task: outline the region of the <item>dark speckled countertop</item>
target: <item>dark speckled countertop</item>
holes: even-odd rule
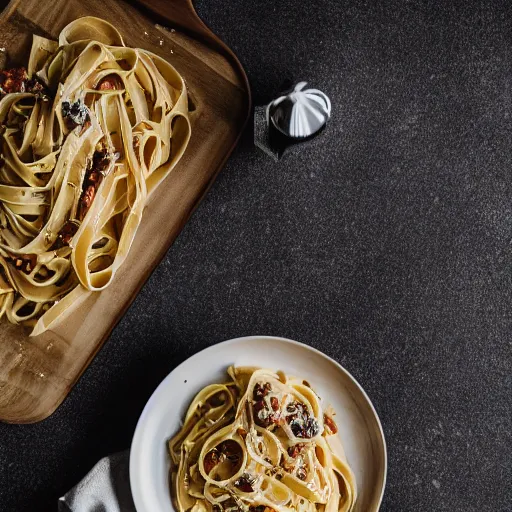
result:
[[[252,334],[281,335],[311,344],[342,363],[367,390],[381,418],[388,442],[389,474],[382,510],[387,512],[450,511],[512,511],[512,213],[512,4],[508,1],[332,0],[301,2],[294,0],[225,1],[197,0],[198,13],[239,55],[250,78],[256,102],[266,101],[285,79],[306,79],[332,97],[334,119],[322,137],[277,164],[252,147],[250,128],[204,201],[62,407],[48,420],[29,426],[0,425],[0,509],[7,512],[56,510],[56,499],[78,481],[100,457],[128,447],[141,409],[157,384],[176,365],[200,349],[229,338]]]

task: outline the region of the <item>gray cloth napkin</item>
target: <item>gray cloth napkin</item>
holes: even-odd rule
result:
[[[131,493],[129,477],[129,450],[111,455],[100,460],[84,478],[84,479],[59,500],[59,512],[136,512]]]

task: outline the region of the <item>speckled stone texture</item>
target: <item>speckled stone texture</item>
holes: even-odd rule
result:
[[[0,425],[0,511],[55,511],[57,498],[75,484],[104,455],[128,447],[141,409],[156,386],[176,365],[199,350],[227,338],[253,334],[281,335],[311,344],[342,363],[367,390],[383,422],[389,449],[389,475],[382,510],[386,512],[425,511],[504,512],[512,510],[512,140],[511,99],[512,63],[512,5],[509,1],[329,0],[303,3],[295,0],[223,1],[197,0],[199,15],[238,53],[248,73],[257,104],[266,102],[285,79],[306,79],[332,97],[334,117],[327,131],[303,152],[294,152],[277,164],[253,147],[251,127],[204,201],[67,400],[50,419],[32,426]]]

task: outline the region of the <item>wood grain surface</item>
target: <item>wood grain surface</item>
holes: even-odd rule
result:
[[[52,330],[37,337],[29,337],[26,329],[1,321],[0,326],[0,420],[15,423],[27,423],[39,421],[50,415],[60,404],[97,352],[203,197],[234,147],[248,118],[250,107],[250,92],[244,71],[234,55],[198,18],[189,0],[145,0],[127,3],[120,0],[56,0],[42,4],[40,0],[15,0],[8,5],[0,17],[0,47],[4,48],[8,64],[27,64],[32,34],[55,38],[66,24],[80,16],[93,15],[106,19],[118,28],[129,46],[144,48],[154,52],[171,62],[183,76],[189,90],[192,131],[191,141],[180,164],[152,195],[130,253],[109,289],[92,296]]]

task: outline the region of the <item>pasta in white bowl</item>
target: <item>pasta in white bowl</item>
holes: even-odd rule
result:
[[[198,393],[187,411],[183,426],[179,432],[168,444],[172,462],[172,490],[175,507],[178,512],[351,512],[357,497],[355,478],[348,464],[337,434],[332,407],[323,411],[320,399],[307,381],[272,370],[248,367],[230,367],[228,373],[231,379],[228,383],[209,385]]]
[[[354,512],[378,512],[386,481],[387,459],[384,435],[377,414],[365,392],[350,374],[335,361],[309,346],[288,339],[266,336],[251,336],[229,340],[207,348],[191,357],[173,370],[153,393],[139,419],[130,451],[130,483],[135,506],[139,512],[179,512],[183,509],[226,508],[234,507],[261,512],[271,508],[277,510],[308,509],[325,510],[327,505],[335,510],[350,509]],[[253,372],[255,368],[281,368],[286,374],[269,370]],[[226,372],[232,365],[232,379]]]

